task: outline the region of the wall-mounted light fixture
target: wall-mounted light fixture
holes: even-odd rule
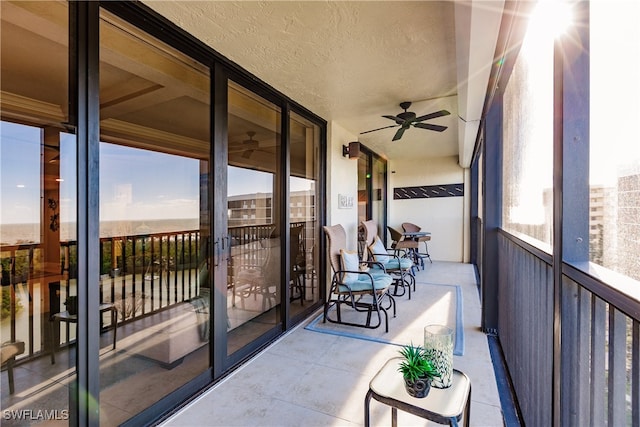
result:
[[[350,159],[357,158],[358,158],[360,153],[360,143],[356,141],[354,142],[350,142],[348,146],[344,145],[343,146],[343,157],[347,157],[347,155]]]

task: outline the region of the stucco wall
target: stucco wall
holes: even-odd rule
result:
[[[468,258],[464,232],[466,222],[465,197],[451,197],[397,200],[393,200],[393,188],[399,187],[464,183],[466,178],[465,170],[458,165],[458,156],[449,157],[413,160],[393,160],[389,162],[389,172],[388,176],[389,194],[388,225],[401,230],[401,222],[411,222],[421,226],[423,230],[432,232],[432,239],[428,246],[433,260],[463,262]]]
[[[339,125],[329,122],[327,132],[328,136],[327,163],[328,176],[327,187],[327,201],[328,205],[327,218],[327,225],[342,224],[346,231],[347,237],[347,250],[357,250],[357,224],[358,220],[357,211],[357,160],[342,156],[342,145],[346,145],[351,141],[357,141],[357,135],[351,134]],[[338,209],[338,194],[354,197],[354,207],[349,209]]]
[[[401,230],[401,222],[413,222],[432,234],[432,240],[428,246],[433,260],[468,262],[468,235],[464,233],[468,228],[468,196],[402,200],[393,200],[393,187],[467,183],[469,174],[458,165],[458,156],[436,158],[390,160],[388,166],[388,225]],[[343,224],[347,233],[347,245],[349,250],[357,250],[357,202],[352,209],[339,209],[338,204],[338,194],[357,197],[357,161],[342,156],[342,145],[357,139],[357,135],[352,134],[336,123],[330,122],[328,126],[328,156],[327,161],[329,178],[327,184],[328,224]],[[465,195],[469,190],[468,185],[465,185]]]

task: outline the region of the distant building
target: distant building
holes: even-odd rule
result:
[[[636,173],[624,176],[619,176],[615,187],[597,186],[590,186],[590,216],[589,220],[590,236],[590,261],[640,281],[640,174]]]
[[[274,217],[273,210],[272,193],[255,193],[232,196],[228,197],[228,226],[233,227],[251,225],[269,224],[273,223]],[[315,220],[316,209],[315,190],[311,190],[295,191],[290,193],[289,202],[290,222],[303,222]]]
[[[617,251],[619,258],[617,271],[640,281],[640,172],[625,176],[619,176],[617,184],[617,245]]]
[[[615,218],[615,204],[609,203],[614,192],[614,188],[605,187],[600,185],[590,187],[589,218],[589,257],[590,261],[604,266],[605,242],[604,232],[605,230],[605,218],[608,218],[611,223],[610,219]],[[613,243],[607,239],[609,246]],[[608,194],[608,201],[605,200]]]

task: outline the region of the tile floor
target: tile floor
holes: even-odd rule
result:
[[[356,426],[364,424],[364,399],[371,379],[388,358],[397,356],[398,346],[389,345],[304,330],[305,322],[286,334],[238,369],[161,424],[166,427],[209,426]],[[472,396],[470,424],[474,426],[500,426],[504,424],[498,391],[486,335],[480,329],[480,306],[474,270],[470,264],[434,262],[418,273],[418,280],[424,282],[461,285],[463,292],[464,326],[465,330],[465,351],[463,356],[454,356],[454,367],[465,372],[472,380]],[[374,426],[390,425],[390,408],[372,399],[371,406],[371,421]],[[398,426],[431,425],[426,420],[398,411]],[[413,296],[419,303],[419,289]]]

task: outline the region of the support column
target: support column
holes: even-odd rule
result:
[[[61,270],[60,261],[60,146],[60,130],[45,126],[43,133],[43,143],[41,147],[42,189],[41,212],[41,234],[43,269],[42,273],[44,276],[59,275]]]
[[[486,117],[485,126],[485,135],[483,159],[484,163],[483,170],[485,175],[483,183],[484,187],[483,217],[484,221],[484,237],[482,279],[481,283],[482,313],[481,327],[486,332],[496,332],[498,328],[498,291],[499,285],[498,232],[502,219],[502,125],[503,119],[501,94],[500,97],[496,96]]]

